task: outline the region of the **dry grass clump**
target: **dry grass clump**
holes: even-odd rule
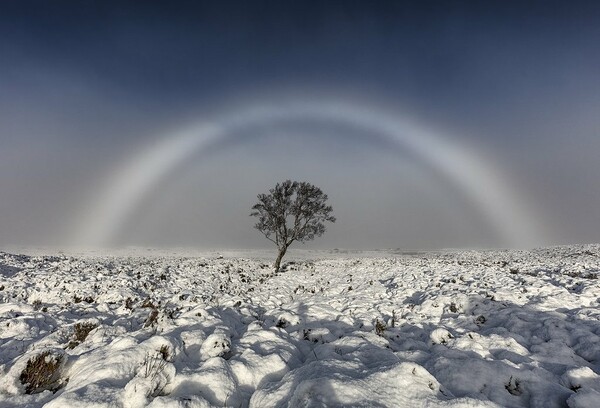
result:
[[[375,328],[375,333],[379,336],[383,337],[384,334],[387,328],[386,324],[381,321],[378,319],[376,319]]]
[[[158,351],[158,355],[165,361],[170,361],[171,357],[171,353],[168,345],[164,344],[166,345],[162,345]]]
[[[27,394],[32,394],[48,390],[56,391],[59,387],[57,385],[60,373],[59,370],[62,364],[64,356],[55,354],[49,351],[45,351],[29,359],[25,368],[21,373],[19,379],[24,386]]]
[[[157,307],[152,301],[150,298],[146,298],[148,299],[145,299],[141,306],[143,308],[149,308],[156,309]]]
[[[94,323],[90,322],[85,322],[81,323],[77,323],[74,325],[73,340],[68,343],[67,348],[72,349],[82,343],[87,337],[91,331],[98,327],[98,325]]]
[[[155,388],[151,390],[148,396],[157,397],[155,396],[164,395],[163,391],[170,381],[156,381],[160,377],[165,375],[164,371],[172,357],[172,354],[168,345],[163,345],[153,353],[148,351],[142,364],[141,371],[137,373],[141,377],[151,379],[151,383],[156,384]]]
[[[159,312],[157,308],[153,308],[145,321],[144,326],[145,327],[151,327],[155,326],[158,322]]]
[[[157,352],[156,356],[149,353],[146,356],[142,365],[143,369],[143,373],[142,374],[144,378],[152,378],[157,377],[167,364],[167,361],[162,358]]]

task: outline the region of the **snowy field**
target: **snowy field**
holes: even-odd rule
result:
[[[390,251],[359,253],[294,251],[284,271],[273,275],[269,265],[273,254],[265,252],[209,253],[184,256],[164,251],[135,251],[107,254],[18,255],[0,252],[0,407],[22,407],[280,407],[365,406],[378,407],[600,407],[600,245],[521,251],[481,251],[403,254]]]

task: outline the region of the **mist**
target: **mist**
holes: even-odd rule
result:
[[[284,4],[277,2],[178,3],[135,5],[124,2],[61,2],[21,1],[0,4],[0,90],[0,246],[144,246],[214,248],[267,248],[270,244],[254,228],[249,212],[257,196],[285,179],[311,182],[327,193],[338,221],[306,248],[384,248],[427,249],[457,247],[528,247],[561,244],[600,242],[600,162],[596,157],[600,147],[600,101],[599,6],[555,3],[511,5],[500,2],[456,4],[312,2]],[[243,119],[262,107],[286,114],[260,113],[260,119]],[[190,147],[173,153],[173,159],[159,172],[159,163],[181,146]],[[328,113],[327,107],[340,105],[350,114]],[[155,166],[139,167],[153,153]],[[301,114],[304,105],[322,113]],[[189,137],[189,145],[177,144],[182,135]],[[217,129],[204,141],[203,129]]]

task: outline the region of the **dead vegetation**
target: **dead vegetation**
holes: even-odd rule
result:
[[[91,331],[98,327],[98,325],[92,322],[82,322],[74,324],[73,336],[73,340],[71,340],[67,346],[68,349],[72,349],[76,347],[83,342],[84,342],[87,337]]]
[[[376,319],[375,328],[375,333],[379,336],[383,337],[384,334],[387,328],[386,324],[378,319]]]
[[[64,356],[59,354],[55,354],[50,351],[45,351],[28,360],[25,368],[21,373],[19,378],[21,382],[25,387],[26,394],[33,394],[48,390],[55,392],[64,385],[66,381],[60,382],[60,369],[63,362]]]

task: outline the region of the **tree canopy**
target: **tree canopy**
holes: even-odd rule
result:
[[[259,217],[255,226],[264,236],[275,244],[279,250],[279,255],[275,263],[275,269],[279,269],[280,263],[287,249],[294,241],[305,242],[322,235],[326,231],[325,222],[335,222],[336,218],[331,215],[333,208],[327,204],[328,196],[319,188],[309,183],[286,180],[269,190],[269,194],[258,194],[259,202],[253,206],[251,216]]]

